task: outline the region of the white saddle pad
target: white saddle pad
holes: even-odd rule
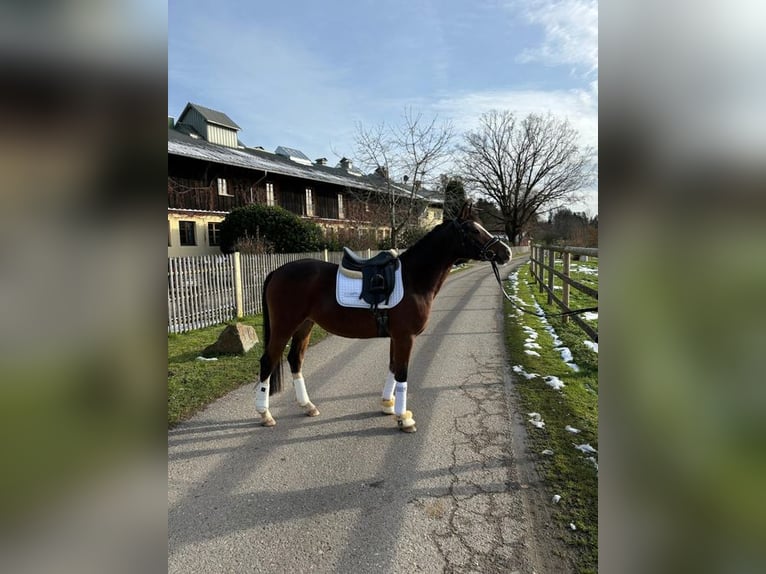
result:
[[[339,305],[346,307],[361,308],[371,308],[367,302],[360,298],[362,287],[362,278],[350,278],[342,274],[339,267],[336,277],[336,299]],[[384,309],[392,308],[397,305],[403,297],[404,293],[402,278],[402,268],[401,261],[395,272],[395,284],[387,305],[385,301],[379,304],[377,308]]]

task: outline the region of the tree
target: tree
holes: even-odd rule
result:
[[[531,114],[520,120],[511,112],[494,110],[481,116],[479,129],[466,133],[460,149],[461,153],[460,163],[466,184],[479,194],[493,201],[499,207],[507,237],[516,245],[526,226],[536,221],[536,216],[548,209],[555,209],[578,198],[578,192],[592,181],[593,165],[591,161],[591,149],[581,150],[577,143],[577,133],[566,120],[560,120],[551,115]]]
[[[292,213],[280,207],[272,207],[259,204],[253,204],[233,209],[226,217],[220,226],[221,252],[230,253],[238,249],[243,244],[267,246],[267,249],[279,253],[299,253],[319,250],[323,245],[322,232],[318,225],[304,220]]]
[[[461,209],[467,198],[463,182],[461,177],[452,175],[441,175],[441,186],[444,196],[443,220],[448,220],[456,218],[459,214]]]
[[[493,201],[482,198],[478,198],[473,209],[478,215],[481,222],[488,230],[496,230],[498,226],[503,227],[503,218],[497,206]]]
[[[398,236],[403,229],[417,224],[417,215],[422,211],[425,202],[418,192],[448,162],[453,134],[452,124],[448,122],[438,123],[436,116],[429,121],[408,109],[403,113],[402,124],[395,126],[388,126],[384,123],[368,129],[359,122],[356,127],[355,144],[355,158],[364,169],[375,175],[371,179],[375,185],[375,190],[362,200],[381,205],[385,215],[386,224],[389,228],[392,247],[398,247]]]

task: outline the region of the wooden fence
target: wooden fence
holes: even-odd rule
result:
[[[288,254],[249,254],[215,255],[168,258],[168,332],[179,333],[221,323],[235,318],[262,312],[262,285],[267,275],[275,269],[288,262],[309,257],[339,264],[342,252],[323,252]]]
[[[563,311],[570,311],[570,288],[572,287],[598,301],[598,291],[570,277],[571,259],[572,254],[587,257],[598,257],[598,248],[558,247],[535,245],[531,249],[530,263],[532,275],[539,286],[539,292],[547,292],[548,298],[548,304],[556,303]],[[571,318],[594,342],[598,342],[598,332],[578,315],[563,316],[565,322]],[[561,279],[562,297],[559,299],[554,292],[554,277]],[[563,271],[558,271],[555,267],[556,254],[562,260]]]

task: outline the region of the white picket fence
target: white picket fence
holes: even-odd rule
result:
[[[168,258],[168,332],[177,333],[189,331],[221,323],[242,316],[262,313],[262,287],[266,277],[270,272],[288,262],[308,258],[321,260],[339,264],[343,253],[326,251],[320,252],[285,254],[250,254],[214,255]],[[375,254],[369,250],[359,254],[368,257]],[[514,253],[524,252],[525,248],[513,247]]]
[[[306,258],[310,258],[339,263],[342,252],[321,252],[290,254],[268,254],[260,255],[250,254],[216,255],[168,258],[168,332],[179,333],[221,323],[245,315],[262,313],[262,285],[267,275],[275,269],[288,262]]]

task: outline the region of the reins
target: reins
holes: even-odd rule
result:
[[[515,307],[523,312],[539,317],[560,317],[579,314],[581,313],[598,311],[598,307],[585,308],[558,313],[553,314],[537,313],[524,308],[519,305],[508,295],[503,286],[497,266],[496,262],[492,259],[490,261],[493,271],[504,297]]]

